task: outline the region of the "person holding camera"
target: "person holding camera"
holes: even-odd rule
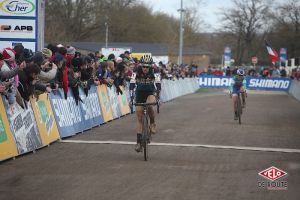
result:
[[[30,95],[31,97],[37,89],[38,90],[44,92],[51,92],[51,88],[48,86],[44,84],[38,83],[39,79],[38,78],[38,74],[39,76],[41,70],[37,63],[31,62],[29,62],[31,63],[26,63],[26,68],[22,71],[19,74],[19,81],[20,79],[18,90],[20,93],[24,101],[24,105],[20,105],[24,108],[24,107],[27,108],[27,103],[30,99]]]
[[[43,60],[40,66],[41,70],[40,75],[39,73],[39,78],[42,83],[48,83],[55,78],[57,71],[57,66],[56,64],[52,62],[51,58],[52,56],[52,51],[49,49],[45,48],[43,49],[42,49],[41,53],[36,54],[41,58],[38,58]]]

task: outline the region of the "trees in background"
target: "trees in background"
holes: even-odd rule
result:
[[[199,9],[205,0],[192,0],[185,6],[184,21],[184,46],[194,47],[195,46],[200,47],[204,50],[212,52],[212,61],[216,63],[221,63],[221,58],[225,46],[230,46],[237,65],[250,62],[253,55],[258,56],[259,60],[268,63],[268,56],[264,44],[264,40],[268,39],[277,51],[281,46],[287,48],[289,57],[300,57],[300,0],[277,1],[265,0],[232,0],[234,5],[229,9],[222,11],[221,18],[223,27],[218,31],[213,33],[205,33],[204,28],[204,17],[199,17]],[[138,0],[52,0],[46,1],[45,34],[46,42],[90,41],[105,42],[105,24],[107,23],[109,27],[109,42],[130,42],[153,43],[164,43],[169,44],[171,48],[178,48],[179,34],[179,19],[173,17],[164,13],[152,11],[151,7],[142,3]]]

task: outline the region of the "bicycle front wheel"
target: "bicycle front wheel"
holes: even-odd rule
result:
[[[147,161],[149,157],[149,148],[148,143],[149,131],[149,127],[148,120],[147,116],[144,116],[143,125],[143,132],[142,143],[144,154],[144,160]]]

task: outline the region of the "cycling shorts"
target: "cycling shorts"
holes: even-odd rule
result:
[[[136,94],[136,103],[146,103],[148,96],[153,95],[154,95],[154,92],[152,91],[137,91]]]
[[[240,93],[243,93],[245,90],[243,86],[239,87],[233,87],[232,94],[232,96],[237,96],[239,92]]]

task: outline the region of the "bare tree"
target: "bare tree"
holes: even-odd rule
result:
[[[234,6],[235,7],[228,10],[224,10],[222,13],[223,24],[222,29],[231,34],[236,40],[235,48],[237,65],[241,65],[244,61],[245,54],[246,54],[246,58],[248,61],[251,56],[256,54],[256,52],[253,48],[252,44],[254,40],[258,33],[264,32],[264,25],[266,21],[269,11],[271,3],[270,1],[262,0],[233,0]]]
[[[273,27],[274,27],[272,32],[275,33],[277,41],[278,41],[279,45],[284,46],[288,48],[288,51],[291,57],[295,57],[300,55],[300,4],[300,0],[290,0],[278,6],[275,10],[272,16],[273,19],[275,19],[275,23]]]

